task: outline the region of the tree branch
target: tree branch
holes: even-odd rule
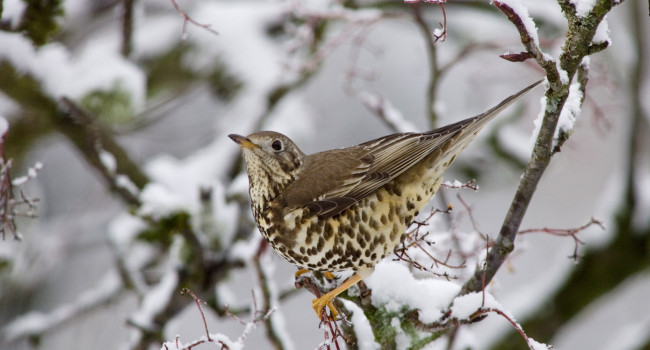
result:
[[[540,180],[554,153],[554,137],[561,111],[569,93],[569,84],[582,60],[589,53],[588,48],[599,24],[607,13],[616,5],[612,2],[600,2],[589,15],[587,19],[577,20],[575,10],[567,0],[559,0],[569,23],[569,29],[566,35],[567,39],[560,55],[560,67],[566,72],[569,79],[565,81],[559,72],[555,64],[543,54],[533,39],[537,34],[529,33],[520,15],[511,8],[498,1],[494,1],[495,5],[505,13],[520,33],[522,43],[547,73],[549,88],[546,92],[546,106],[541,128],[534,147],[531,157],[523,175],[494,245],[490,250],[486,258],[486,265],[484,269],[478,268],[473,275],[462,287],[461,294],[482,290],[483,280],[488,284],[514,249],[514,241],[521,223]]]

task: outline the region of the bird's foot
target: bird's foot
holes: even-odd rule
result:
[[[328,295],[324,295],[312,301],[312,306],[318,318],[320,319],[324,309],[326,305],[330,311],[330,316],[332,319],[336,319],[339,313],[338,311],[332,302],[333,298],[329,298]]]

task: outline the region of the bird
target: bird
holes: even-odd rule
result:
[[[329,150],[307,155],[288,137],[276,131],[262,131],[243,136],[236,134],[227,135],[241,148],[249,181],[249,192],[252,214],[260,233],[279,255],[300,269],[296,275],[304,271],[316,271],[328,273],[353,270],[354,274],[334,289],[313,300],[312,306],[318,317],[327,317],[325,307],[330,308],[330,317],[336,317],[338,312],[332,303],[333,299],[353,285],[372,274],[375,265],[393,252],[402,240],[405,233],[423,208],[432,198],[442,183],[443,174],[457,156],[489,121],[519,98],[544,81],[540,80],[515,93],[484,113],[426,132],[394,133],[350,147]]]

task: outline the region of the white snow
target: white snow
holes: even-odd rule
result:
[[[230,350],[240,350],[244,349],[244,344],[240,342],[231,340],[228,336],[220,333],[210,333],[210,342],[219,345],[220,348],[226,348]],[[186,343],[182,342],[177,336],[176,340],[164,342],[161,346],[161,350],[179,350],[186,349],[190,346],[200,343],[204,344],[209,341],[206,335],[202,335],[200,338]]]
[[[568,74],[568,72],[560,67],[560,65],[559,61],[556,61],[556,65],[558,73],[560,80],[561,83],[565,85],[569,83],[570,81]]]
[[[534,350],[546,350],[550,349],[549,345],[542,343],[539,342],[533,339],[529,338],[528,340],[528,344],[531,349]]]
[[[125,89],[131,97],[133,106],[138,110],[144,105],[146,83],[146,78],[143,71],[133,63],[122,57],[118,50],[100,40],[90,42],[76,52],[71,52],[65,47],[58,43],[51,43],[35,49],[28,40],[18,33],[12,33],[0,32],[0,60],[6,59],[21,72],[32,76],[40,82],[46,92],[53,98],[59,98],[64,96],[74,99],[80,99],[90,92],[98,90],[112,90],[116,88]]]
[[[502,310],[502,306],[496,300],[492,295],[486,292],[475,292],[464,295],[455,298],[451,307],[451,316],[459,320],[468,320],[477,310],[490,308]]]
[[[361,308],[360,308],[354,303],[344,299],[340,299],[343,303],[346,309],[352,312],[352,316],[350,318],[350,322],[352,322],[357,339],[357,345],[360,350],[376,350],[381,348],[379,344],[375,340],[371,326],[368,320],[365,316]]]
[[[556,131],[554,138],[556,141],[560,131],[568,135],[572,132],[575,122],[581,111],[583,95],[580,89],[580,83],[576,80],[571,85],[569,89],[569,95],[560,114]]]
[[[593,38],[592,41],[596,43],[602,42],[606,42],[610,45],[612,44],[612,40],[610,34],[610,30],[608,22],[608,17],[606,14],[598,26]],[[590,56],[585,56],[586,59]]]
[[[128,176],[121,174],[117,174],[115,177],[115,184],[118,188],[122,188],[127,190],[130,193],[135,196],[138,196],[139,192],[139,191],[138,187],[134,184]]]
[[[117,162],[113,154],[102,149],[100,149],[98,153],[99,157],[99,159],[104,168],[108,171],[109,174],[115,174],[115,173],[117,169]]]
[[[598,0],[570,0],[570,1],[574,6],[576,10],[576,15],[579,17],[584,17],[588,15],[593,9],[597,1]]]
[[[145,186],[140,195],[142,205],[139,210],[139,214],[147,216],[151,215],[155,218],[161,217],[177,211],[187,210],[189,203],[182,199],[178,193],[171,191],[160,183],[150,183]]]
[[[411,346],[411,340],[409,336],[405,334],[401,327],[401,323],[400,318],[394,316],[391,320],[391,326],[396,330],[395,341],[397,350],[408,350]]]
[[[12,181],[12,185],[15,186],[21,186],[25,184],[32,179],[36,178],[38,174],[38,171],[42,169],[43,168],[43,164],[39,162],[38,162],[33,166],[28,168],[27,170],[27,174],[23,176],[17,177],[15,177]]]
[[[148,225],[141,218],[125,213],[114,218],[108,226],[108,236],[113,244],[121,250],[126,249],[133,241],[138,233],[148,227]]]
[[[23,15],[23,13],[26,8],[26,2],[19,0],[5,0],[2,5],[3,5],[0,21],[5,22],[9,22],[11,28],[15,28],[19,25]]]
[[[553,139],[553,148],[557,145],[560,131],[566,134],[570,134],[572,131],[577,118],[580,114],[581,110],[583,97],[580,88],[580,83],[576,80],[574,80],[569,88],[569,95],[563,106],[558,122]],[[546,110],[553,113],[557,108],[557,106],[551,105],[547,105],[546,95],[543,95],[540,99],[540,111],[537,117],[534,121],[534,127],[530,141],[530,150],[532,150],[540,130],[544,116]]]
[[[539,37],[536,26],[533,20],[530,16],[527,8],[522,4],[520,0],[500,0],[500,2],[510,7],[522,21],[525,27],[527,32],[531,37],[538,48],[539,46]]]
[[[420,310],[419,317],[422,322],[429,323],[439,320],[451,300],[459,292],[459,286],[454,283],[436,279],[416,279],[410,271],[402,264],[397,262],[384,260],[377,265],[373,274],[364,281],[373,290],[372,297],[372,304],[377,307],[383,307],[389,312],[399,313],[402,307],[416,308]]]

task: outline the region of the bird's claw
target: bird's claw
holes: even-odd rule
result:
[[[339,315],[338,311],[332,302],[332,299],[326,298],[323,296],[312,301],[312,306],[319,320],[326,305],[330,311],[330,316],[333,320]]]

